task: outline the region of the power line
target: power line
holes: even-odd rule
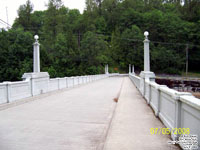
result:
[[[0,22],[2,25],[6,25],[4,23]]]
[[[7,20],[7,24],[9,24],[8,19],[8,8],[6,6],[6,12]]]
[[[165,42],[155,41],[151,41],[149,42],[159,44],[170,45],[174,45],[185,46],[189,45],[188,46],[196,47],[200,47],[200,45],[191,44],[185,43],[179,43]],[[124,38],[114,37],[118,39],[133,41],[136,42],[142,42],[145,40],[137,39]],[[113,36],[107,35],[99,34],[105,36],[111,37]]]
[[[0,19],[0,23],[5,26],[7,25],[3,22],[2,23]]]
[[[196,47],[200,47],[200,45],[191,44],[185,43],[177,43],[167,42],[153,41],[150,40],[151,43],[161,44],[168,45],[174,45],[185,46],[189,45],[188,46]],[[114,38],[120,39],[132,41],[138,42],[142,42],[145,40],[137,39],[123,38],[116,37]],[[100,35],[111,37],[113,36],[101,34]]]
[[[171,45],[188,46],[186,45],[193,47],[200,47],[200,45],[193,44],[191,43],[192,44],[184,43],[177,43],[167,42],[153,41],[150,40],[150,42],[156,44]],[[120,39],[130,41],[138,42],[142,42],[145,41],[141,39],[137,39],[127,38],[115,37],[116,39]],[[108,35],[104,33],[101,33],[97,32],[96,34],[102,36],[109,37],[113,37],[110,35]],[[34,29],[38,29],[41,27],[28,27],[25,29],[31,29],[36,30]],[[75,36],[83,35],[85,34],[78,34]],[[42,35],[45,33],[40,33],[40,35]],[[190,34],[188,35],[192,35],[194,34]],[[196,35],[195,33],[194,35]]]
[[[0,21],[7,25],[11,27],[12,26],[3,20],[1,18]]]

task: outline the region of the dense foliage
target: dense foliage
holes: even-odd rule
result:
[[[71,10],[64,6],[61,0],[49,0],[47,10],[43,11],[33,11],[33,6],[29,0],[26,4],[19,6],[18,15],[11,29],[0,32],[0,81],[11,80],[20,80],[23,73],[32,71],[32,53],[33,35],[38,34],[40,38],[41,50],[41,71],[48,71],[51,77],[58,77],[78,75],[104,73],[104,65],[109,64],[110,72],[128,72],[128,64],[134,64],[137,71],[141,71],[143,67],[143,34],[146,30],[150,32],[149,38],[151,41],[150,47],[151,53],[151,70],[160,73],[179,73],[185,70],[186,53],[186,44],[189,44],[189,71],[198,71],[200,62],[200,4],[199,0],[184,0],[184,3],[180,0],[86,0],[86,7],[83,15],[76,9]]]

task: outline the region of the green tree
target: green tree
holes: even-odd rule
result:
[[[99,73],[98,66],[104,66],[106,59],[107,59],[105,55],[104,56],[106,49],[107,51],[107,42],[104,41],[102,37],[97,35],[94,33],[89,31],[85,33],[83,39],[81,43],[81,58],[83,61],[84,65],[86,68],[86,72],[91,73],[89,74],[95,73]],[[93,67],[92,68],[97,68],[92,71],[88,72],[88,67],[90,67],[91,69],[91,66],[95,66]]]
[[[18,30],[14,30],[4,31],[0,32],[0,44],[1,42],[0,51],[0,77],[0,81],[12,81],[21,80],[23,73],[28,72],[32,72],[32,61],[33,53],[32,55],[33,50],[32,46],[33,42],[33,36],[32,34],[28,32],[24,32],[23,30],[19,29]]]
[[[25,31],[29,31],[32,25],[31,14],[33,10],[33,4],[31,4],[30,0],[27,0],[26,3],[27,4],[21,5],[20,6],[18,10],[18,18],[16,19],[14,24],[13,27],[23,27]]]
[[[127,29],[122,33],[121,38],[120,46],[121,52],[119,53],[123,54],[122,56],[122,60],[120,61],[123,61],[125,65],[126,69],[129,64],[134,64],[136,68],[137,69],[141,70],[143,67],[143,45],[142,41],[143,39],[143,35],[139,27],[135,25],[134,25],[130,28],[132,29]]]

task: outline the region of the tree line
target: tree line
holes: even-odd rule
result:
[[[15,20],[12,28],[7,31],[3,30],[0,33],[0,81],[11,81],[20,80],[23,73],[28,72],[32,72],[33,49],[34,35],[39,35],[41,59],[41,71],[48,71],[51,77],[58,77],[104,73],[104,68],[105,64],[109,64],[109,72],[128,72],[128,64],[134,64],[136,72],[143,70],[143,49],[144,31],[149,31],[151,61],[151,70],[158,73],[179,74],[184,71],[186,59],[186,48],[188,43],[189,61],[189,71],[199,71],[200,55],[200,4],[199,0],[110,0],[85,0],[86,8],[82,14],[76,9],[70,9],[64,6],[61,0],[49,0],[46,11],[34,11],[34,7],[30,0],[18,8],[18,16]]]

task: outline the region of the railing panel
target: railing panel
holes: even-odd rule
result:
[[[67,81],[68,88],[70,88],[74,86],[74,81],[73,77],[69,77],[68,76]]]
[[[149,104],[150,99],[149,101],[150,93],[150,87],[149,82],[145,81],[145,98]]]
[[[34,95],[37,95],[42,94],[48,92],[48,80],[45,78],[39,78],[41,79],[36,79],[34,83],[34,85],[32,85],[34,89]]]
[[[158,103],[159,105],[158,100],[158,96],[159,92],[158,89],[154,88],[156,87],[151,86],[151,97],[150,104],[153,109],[156,115],[158,112]]]
[[[74,86],[78,85],[78,77],[74,77]]]
[[[175,126],[175,107],[176,109],[174,98],[173,100],[171,96],[167,94],[162,91],[161,93],[160,100],[160,113],[159,115],[161,119],[168,128],[174,128]]]
[[[57,79],[50,79],[49,82],[49,91],[52,91],[60,89],[59,88],[58,85],[59,87],[59,82],[58,84],[59,80],[60,79],[55,78]]]
[[[137,75],[129,74],[129,76],[132,81],[139,90],[140,87],[140,77],[135,76]]]
[[[0,86],[0,104],[7,103],[7,87],[5,83],[1,83]]]
[[[11,82],[8,84],[9,92],[9,102],[15,101],[21,99],[25,98],[30,97],[32,96],[31,92],[31,88],[30,83],[29,81],[22,81],[18,82]]]
[[[66,78],[59,78],[59,89],[67,88],[66,87]]]
[[[83,82],[85,85],[86,81],[86,76],[84,76],[83,78]]]
[[[83,80],[82,76],[79,76],[78,78],[79,84],[83,84]]]
[[[181,108],[181,128],[189,128],[190,130],[190,134],[194,135],[198,135],[198,144],[200,149],[200,100],[192,96],[181,96],[181,98],[180,98],[182,103]]]

